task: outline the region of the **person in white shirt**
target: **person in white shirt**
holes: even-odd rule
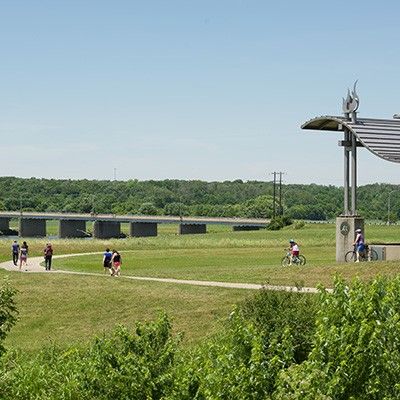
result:
[[[297,243],[292,239],[291,238],[289,242],[290,244],[290,264],[292,264],[293,260],[298,258],[299,254],[299,247]]]

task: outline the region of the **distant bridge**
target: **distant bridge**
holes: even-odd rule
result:
[[[225,225],[232,226],[234,231],[247,230],[256,230],[266,227],[271,220],[265,219],[230,218],[163,216],[124,215],[106,214],[94,214],[30,212],[4,211],[0,213],[0,231],[9,230],[9,223],[11,219],[19,219],[19,236],[24,237],[46,237],[46,220],[59,220],[59,238],[79,238],[88,236],[86,225],[87,222],[93,222],[93,237],[98,238],[116,238],[121,237],[120,223],[130,223],[130,236],[135,237],[140,237],[157,236],[158,224],[179,224],[178,234],[199,234],[208,232],[206,226],[210,224]]]

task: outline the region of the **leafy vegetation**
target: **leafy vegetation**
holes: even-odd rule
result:
[[[357,399],[361,400],[396,399],[400,396],[398,378],[400,371],[400,326],[399,319],[400,297],[400,276],[393,279],[379,278],[366,284],[356,279],[351,285],[337,278],[332,294],[321,288],[319,295],[288,293],[274,293],[262,290],[233,311],[220,332],[193,349],[181,349],[179,335],[173,334],[169,318],[164,313],[154,322],[139,324],[132,331],[120,326],[107,336],[100,336],[83,346],[58,347],[48,346],[33,355],[8,350],[0,359],[0,390],[3,399],[166,399],[265,399],[278,400],[305,399],[334,400]]]
[[[273,186],[272,182],[250,181],[244,182],[240,180],[220,182],[170,180],[158,181],[104,181],[78,180],[26,179],[11,177],[1,177],[0,182],[0,210],[14,210],[67,212],[133,214],[150,214],[240,217],[270,218],[273,214]],[[336,217],[341,211],[343,200],[342,189],[334,186],[310,185],[282,185],[282,207],[284,214],[293,219],[327,220]],[[392,211],[388,218],[393,222],[400,218],[400,191],[398,186],[386,184],[375,184],[358,187],[359,212],[371,219],[387,219],[387,206],[389,193],[394,192],[391,196],[391,205]]]
[[[15,324],[17,320],[17,314],[18,314],[15,302],[15,298],[16,290],[11,286],[7,280],[4,280],[0,288],[0,357],[5,351],[4,345],[4,341],[8,333]]]
[[[282,373],[278,399],[335,399],[339,400],[352,399],[398,399],[400,395],[400,386],[398,380],[400,372],[400,325],[399,320],[400,298],[400,276],[391,280],[386,278],[379,278],[368,284],[356,280],[351,287],[341,279],[337,279],[333,294],[322,291],[319,300],[319,309],[316,321],[316,331],[312,350],[307,360],[300,365],[293,365],[286,371]]]

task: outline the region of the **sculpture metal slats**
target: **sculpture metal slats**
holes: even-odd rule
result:
[[[354,123],[341,116],[322,116],[308,121],[302,125],[302,129],[336,131],[343,131],[343,127],[347,127],[351,133],[355,135],[358,141],[366,148],[376,155],[388,161],[400,163],[400,120],[393,119],[393,120],[386,119],[360,118]]]

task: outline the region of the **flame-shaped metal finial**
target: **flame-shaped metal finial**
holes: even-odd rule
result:
[[[346,99],[342,98],[343,99],[343,103],[342,108],[344,113],[351,113],[357,111],[357,110],[359,106],[359,99],[358,95],[356,91],[356,87],[358,80],[356,80],[354,84],[353,90],[351,93],[349,88],[348,91]]]

